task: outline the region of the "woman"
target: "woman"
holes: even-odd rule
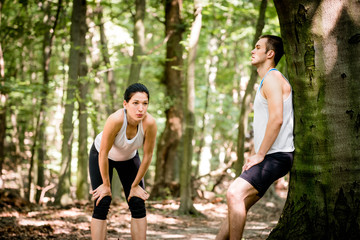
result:
[[[106,219],[111,201],[111,181],[114,167],[117,171],[122,183],[127,201],[132,215],[131,222],[131,231],[132,239],[146,239],[146,231],[147,225],[145,203],[149,195],[144,189],[144,185],[143,178],[151,162],[153,151],[155,144],[157,128],[155,120],[147,111],[149,100],[149,93],[147,88],[143,85],[139,83],[135,83],[127,88],[124,94],[123,108],[110,115],[107,120],[102,132],[98,134],[90,151],[89,162],[89,169],[92,187],[93,191],[91,193],[95,201],[93,214],[91,222],[91,235],[93,240],[102,239],[106,239]],[[141,163],[137,149],[143,147],[143,160]]]

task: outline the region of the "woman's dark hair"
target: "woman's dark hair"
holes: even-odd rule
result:
[[[284,53],[283,42],[281,38],[277,36],[271,35],[262,35],[260,38],[260,39],[265,38],[267,39],[266,46],[266,52],[270,50],[272,50],[275,52],[274,63],[275,61],[275,66],[277,65]]]
[[[135,83],[131,85],[129,85],[124,94],[124,99],[126,102],[130,102],[129,101],[134,94],[138,92],[143,92],[147,94],[148,98],[149,101],[150,99],[150,97],[149,92],[145,85],[144,85],[140,83]]]

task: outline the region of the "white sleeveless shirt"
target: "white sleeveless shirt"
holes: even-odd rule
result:
[[[127,120],[126,111],[124,108],[124,120],[121,128],[115,138],[113,145],[108,154],[108,158],[115,161],[124,161],[128,160],[132,158],[136,155],[137,150],[143,146],[144,138],[144,133],[143,128],[142,121],[138,124],[138,128],[137,133],[135,137],[129,140],[126,136]],[[103,132],[101,132],[96,137],[94,142],[95,148],[99,151],[100,149],[100,145]]]
[[[293,135],[294,125],[294,117],[292,95],[292,90],[289,95],[283,102],[283,122],[279,133],[275,141],[271,147],[266,154],[269,154],[277,152],[293,152],[295,148],[294,147]],[[266,76],[270,71],[274,70],[279,71],[274,68],[268,71],[262,80],[259,87],[255,97],[254,104],[254,118],[253,122],[254,134],[254,142],[255,152],[257,153],[259,150],[264,137],[269,117],[269,113],[267,100],[261,95],[260,89],[264,80]],[[287,81],[287,79],[283,76]]]

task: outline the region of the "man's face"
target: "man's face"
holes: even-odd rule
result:
[[[266,45],[267,39],[265,38],[261,38],[263,39],[259,39],[255,45],[255,47],[251,52],[251,64],[255,66],[256,66],[262,63],[267,59],[266,49]]]

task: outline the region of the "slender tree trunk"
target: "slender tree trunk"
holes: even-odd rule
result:
[[[76,191],[76,195],[78,200],[84,200],[88,199],[89,194],[88,173],[88,153],[87,144],[88,132],[87,121],[88,117],[86,103],[87,105],[88,81],[85,76],[84,78],[80,78],[79,89],[80,94],[79,95],[79,117],[78,115],[79,121],[79,138],[78,140],[79,144],[78,155],[77,176]],[[81,74],[84,76],[87,74],[87,66],[82,66]],[[85,54],[81,57],[85,59]],[[85,62],[83,59],[82,63],[84,64]]]
[[[51,17],[51,8],[49,3],[45,3],[44,9],[43,9],[47,16],[44,23],[45,30],[43,42],[43,60],[42,64],[43,68],[43,81],[41,95],[40,108],[37,123],[38,127],[37,128],[38,132],[36,134],[35,132],[34,145],[37,150],[37,163],[38,167],[37,176],[37,183],[36,196],[35,198],[36,202],[39,202],[40,197],[44,184],[45,179],[44,176],[44,162],[46,155],[46,135],[45,133],[46,123],[45,119],[46,117],[47,99],[49,91],[49,69],[50,61],[52,53],[52,48],[53,42],[55,35],[55,31],[59,16],[62,5],[62,0],[58,0],[58,8],[56,16],[54,22],[52,22]]]
[[[194,0],[194,21],[192,25],[189,42],[189,49],[187,65],[187,75],[185,84],[186,86],[185,111],[185,124],[184,147],[180,176],[180,203],[179,212],[182,214],[191,214],[197,212],[193,205],[192,196],[192,191],[193,185],[191,182],[192,172],[193,144],[193,139],[195,124],[195,78],[196,52],[202,24],[202,6],[200,1]]]
[[[84,26],[86,18],[86,0],[73,0],[73,10],[71,20],[72,23],[71,28],[71,45],[69,61],[69,79],[67,85],[65,111],[63,122],[62,162],[61,163],[60,177],[57,191],[55,199],[55,204],[67,204],[70,200],[70,175],[71,173],[70,168],[72,156],[71,151],[72,151],[73,131],[73,116],[75,97],[75,92],[78,82],[79,72],[81,68],[81,64],[87,64],[81,62],[82,59],[80,55],[82,51],[85,51],[85,45],[80,45],[86,43],[82,40],[86,34]]]
[[[202,161],[201,156],[203,149],[205,145],[205,129],[207,121],[206,119],[207,111],[209,103],[210,89],[211,91],[212,86],[216,80],[217,75],[218,65],[219,56],[215,55],[215,51],[220,48],[223,44],[224,42],[221,37],[217,37],[212,34],[209,43],[208,48],[210,52],[210,57],[209,55],[210,62],[209,66],[207,68],[208,73],[207,74],[207,82],[204,112],[202,120],[202,125],[198,138],[200,140],[198,149],[197,156],[195,175],[199,175],[197,174],[203,175],[207,173],[203,173],[200,169],[201,161]],[[213,26],[214,29],[217,26]]]
[[[288,197],[282,215],[277,226],[267,239],[358,239],[360,235],[360,213],[359,209],[360,195],[359,173],[360,165],[360,96],[360,3],[354,0],[338,1],[325,0],[321,1],[306,1],[274,0],[275,6],[278,13],[281,30],[285,48],[289,79],[293,83],[295,112],[295,161],[291,173]]]
[[[7,103],[8,99],[8,93],[5,91],[1,90],[0,95],[0,146],[0,189],[2,186],[2,179],[1,181],[3,163],[4,163],[5,154],[4,150],[5,146],[6,126]],[[1,45],[0,43],[0,65],[1,77],[0,75],[1,80],[1,84],[2,90],[5,83],[5,77],[2,70],[4,67],[4,60],[2,56]]]
[[[257,80],[258,76],[256,68],[252,66],[251,71],[251,76],[246,88],[245,93],[242,99],[240,107],[239,125],[238,130],[238,139],[237,154],[238,158],[236,162],[234,167],[238,176],[241,173],[244,162],[245,144],[245,135],[247,131],[248,121],[248,116],[251,111],[250,103],[254,96],[254,86]],[[252,46],[256,46],[255,45],[262,33],[265,23],[265,16],[267,5],[268,0],[262,0],[260,6],[258,19],[255,33]]]
[[[165,112],[166,116],[166,124],[157,146],[157,154],[155,180],[155,184],[152,191],[152,197],[162,196],[166,195],[166,190],[170,187],[173,180],[173,170],[174,162],[178,145],[182,136],[183,108],[182,102],[183,98],[182,88],[183,90],[183,78],[182,74],[183,60],[182,61],[183,48],[181,43],[182,39],[182,34],[184,30],[181,26],[181,11],[182,0],[165,0],[165,35],[170,38],[167,40],[166,52],[165,73],[163,82],[166,87],[166,96],[168,96],[167,108]]]
[[[101,49],[101,53],[103,58],[103,60],[107,68],[105,72],[106,77],[105,78],[109,88],[110,98],[109,96],[110,101],[110,105],[111,106],[107,107],[107,111],[108,115],[109,115],[114,112],[119,108],[119,103],[122,101],[118,101],[117,89],[116,84],[114,77],[114,73],[110,60],[110,56],[108,48],[108,43],[105,31],[103,16],[103,8],[100,3],[100,1],[99,0],[97,10],[97,14],[99,25]],[[109,94],[105,94],[106,97]]]
[[[17,117],[15,113],[11,111],[11,124],[13,129],[12,130],[12,142],[15,146],[15,156],[12,157],[14,162],[17,169],[17,180],[19,187],[19,192],[21,197],[25,197],[24,184],[22,176],[22,170],[21,163],[20,159],[27,159],[27,158],[26,154],[22,151],[20,150],[24,147],[21,146],[23,145],[20,139],[19,126],[18,127]]]
[[[203,148],[205,144],[205,132],[206,122],[206,118],[209,102],[210,82],[209,84],[210,71],[207,76],[207,83],[206,87],[205,100],[204,113],[202,119],[202,126],[199,132],[199,136],[198,139],[200,140],[199,144],[199,148],[196,154],[196,160],[195,175],[196,177],[199,173],[199,168],[201,160],[201,155]],[[210,58],[213,59],[213,57]]]
[[[1,88],[0,95],[0,188],[2,188],[2,171],[5,155],[4,149],[5,145],[6,127],[6,121],[7,103],[8,95],[7,91],[4,91],[5,79],[5,63],[3,55],[2,46],[0,41],[0,84]],[[1,23],[3,2],[1,0],[0,3],[0,25]]]
[[[142,57],[144,55],[145,49],[145,31],[144,20],[145,16],[146,0],[135,0],[136,8],[136,12],[134,16],[134,28],[133,33],[134,47],[131,65],[129,77],[128,81],[128,85],[132,84],[133,83],[139,82],[142,63],[143,60]]]

